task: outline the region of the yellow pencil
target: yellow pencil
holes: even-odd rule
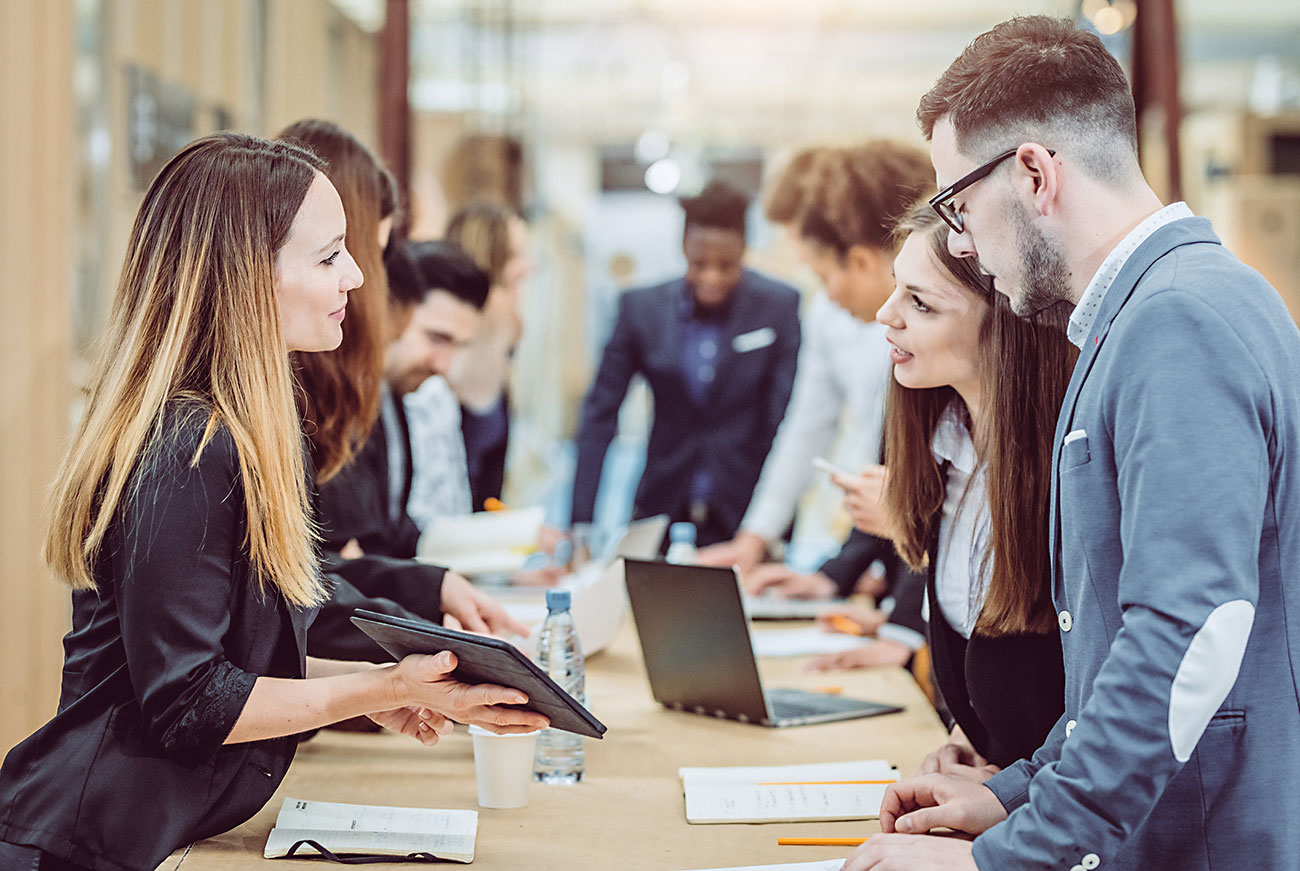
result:
[[[778,838],[778,845],[785,846],[858,846],[865,842],[865,838]]]

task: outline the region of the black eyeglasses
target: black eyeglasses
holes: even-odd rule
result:
[[[937,194],[929,200],[929,204],[951,229],[959,234],[963,232],[964,221],[961,214],[952,206],[951,199],[956,195],[990,174],[1000,163],[1016,154],[1020,148],[1018,147],[1000,154],[980,166]],[[1048,154],[1054,157],[1056,152],[1049,149]]]

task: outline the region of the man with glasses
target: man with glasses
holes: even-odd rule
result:
[[[943,192],[931,202],[949,224],[952,253],[977,258],[1019,315],[1060,303],[1073,306],[1067,335],[1083,349],[1060,415],[1055,441],[1051,514],[1053,587],[1066,671],[1065,712],[1040,751],[979,784],[937,774],[891,786],[881,810],[882,829],[845,864],[849,871],[951,869],[1179,869],[1300,869],[1300,843],[1291,828],[1300,815],[1300,369],[1300,334],[1273,288],[1224,249],[1207,223],[1182,204],[1163,206],[1140,173],[1132,98],[1122,70],[1096,37],[1063,20],[1016,18],[977,38],[940,78],[917,110]],[[972,842],[921,834],[943,826],[979,836]]]

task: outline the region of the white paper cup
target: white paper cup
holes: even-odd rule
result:
[[[538,731],[521,734],[499,735],[471,724],[468,731],[473,738],[473,742],[479,805],[485,808],[515,808],[527,806],[529,799],[529,789],[533,780],[534,751]]]

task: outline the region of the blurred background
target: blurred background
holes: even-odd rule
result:
[[[221,0],[0,0],[0,200],[3,204],[0,262],[5,285],[0,358],[0,554],[5,561],[0,583],[0,748],[7,748],[46,719],[55,706],[69,598],[38,561],[44,494],[77,413],[91,348],[104,320],[131,221],[152,174],[186,141],[216,129],[233,129],[268,136],[301,117],[334,119],[377,152],[400,179],[412,237],[438,237],[450,212],[472,199],[497,199],[520,210],[531,227],[522,337],[516,360],[506,502],[545,504],[557,523],[566,521],[576,416],[622,288],[681,274],[681,214],[675,199],[719,175],[759,198],[769,174],[799,147],[889,137],[922,145],[913,117],[918,98],[972,37],[1013,14],[1069,16],[1100,33],[1135,81],[1146,173],[1165,200],[1185,199],[1300,312],[1300,3],[1290,0],[921,0]],[[625,513],[644,444],[648,400],[635,390],[626,403],[600,512],[613,519]],[[815,283],[754,204],[750,264],[811,291]]]

